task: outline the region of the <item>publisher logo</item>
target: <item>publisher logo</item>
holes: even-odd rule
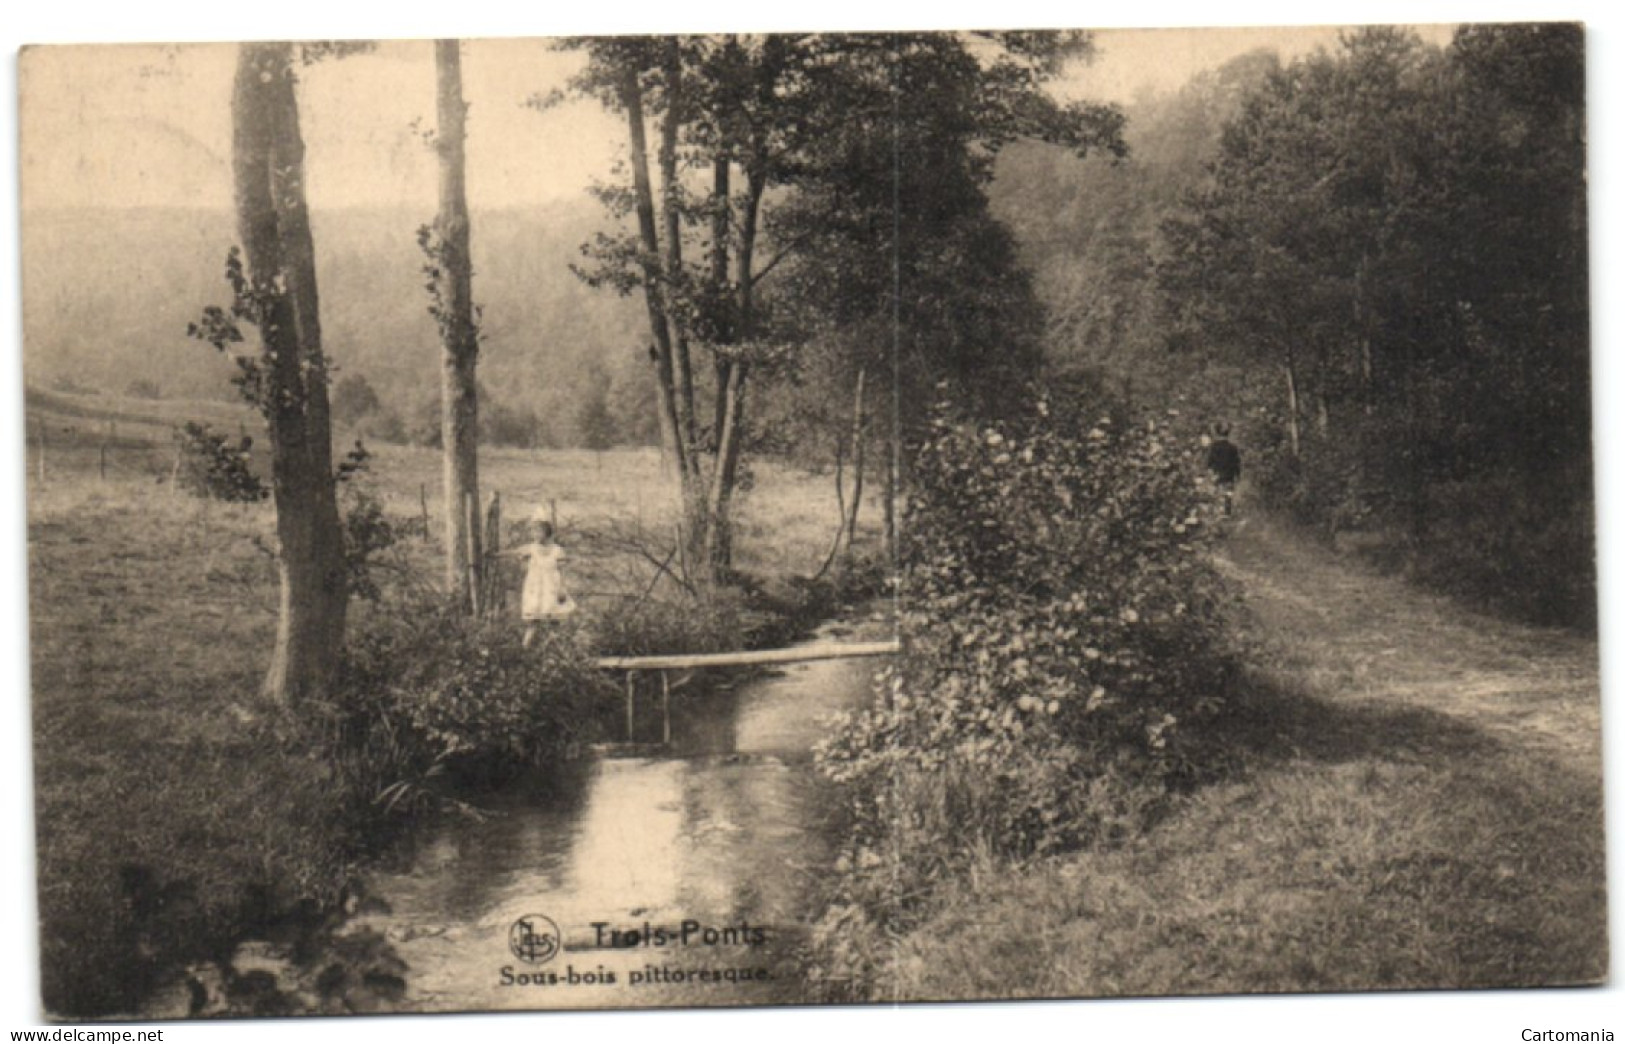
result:
[[[509,948],[516,957],[530,964],[543,964],[555,957],[562,948],[562,936],[557,924],[544,914],[528,914],[516,920],[510,928],[508,936]]]

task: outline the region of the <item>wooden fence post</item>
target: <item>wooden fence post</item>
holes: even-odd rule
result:
[[[478,552],[480,533],[479,506],[473,493],[466,493],[464,497],[464,511],[467,529],[467,564],[471,611],[476,616],[480,614],[483,603],[481,578],[482,568]]]
[[[670,691],[669,680],[669,673],[665,670],[661,670],[662,698],[662,731],[663,743],[669,747],[671,741]]]
[[[629,669],[626,673],[626,704],[625,711],[626,715],[627,741],[632,743],[634,736],[634,683],[635,671]]]
[[[430,538],[430,519],[426,489],[426,485],[420,483],[420,502],[421,516],[423,524],[423,538],[424,542],[428,542]]]
[[[493,614],[504,608],[505,592],[495,583],[498,572],[496,555],[502,550],[501,518],[501,500],[499,492],[493,491],[489,498],[485,514],[484,529],[484,562],[482,566],[485,576],[486,609]]]

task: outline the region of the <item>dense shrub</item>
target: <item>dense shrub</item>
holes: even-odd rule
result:
[[[607,655],[651,655],[665,653],[710,652],[736,648],[746,640],[748,612],[743,594],[733,589],[722,588],[710,593],[706,598],[648,599],[604,614],[594,622],[594,643]]]
[[[940,414],[917,450],[905,523],[904,622],[911,650],[902,665],[884,675],[880,705],[850,718],[818,755],[825,774],[844,786],[853,820],[855,866],[886,850],[885,874],[918,876],[977,852],[1014,857],[1109,838],[1135,830],[1165,786],[1191,774],[1181,737],[1221,706],[1226,674],[1220,646],[1225,588],[1203,553],[1214,529],[1215,507],[1194,442],[1173,438],[1157,419],[1133,420],[1103,409],[1066,408],[1040,400],[1030,419],[981,429]]]
[[[1590,498],[1575,496],[1559,482],[1534,483],[1512,475],[1499,479],[1437,484],[1427,496],[1427,540],[1411,564],[1411,572],[1417,579],[1480,607],[1488,606],[1533,623],[1595,629],[1597,608],[1593,505]]]
[[[180,487],[197,496],[235,502],[255,502],[268,498],[269,490],[253,469],[251,461],[252,439],[246,435],[235,441],[212,431],[207,424],[188,422],[174,433],[179,459],[176,478]]]
[[[334,470],[340,509],[344,556],[349,590],[352,596],[376,602],[383,596],[377,577],[384,555],[397,546],[403,534],[398,523],[388,518],[370,483],[372,455],[358,439]]]
[[[366,418],[381,411],[382,405],[376,392],[364,376],[357,374],[346,374],[336,379],[331,388],[331,415],[336,423],[347,428],[353,428]]]
[[[511,623],[469,617],[458,609],[420,606],[409,612],[387,612],[363,622],[351,639],[346,680],[334,720],[349,749],[369,753],[359,770],[374,773],[380,797],[402,782],[428,794],[428,781],[449,769],[487,782],[521,770],[557,765],[581,743],[598,738],[597,728],[613,712],[616,690],[594,664],[592,652],[573,626],[544,631],[541,642],[523,648],[520,630]]]
[[[397,524],[386,515],[378,498],[369,490],[353,486],[345,489],[342,495],[342,514],[341,521],[348,586],[351,595],[377,602],[382,596],[377,576],[381,556],[398,544],[401,534]]]
[[[1489,609],[1534,623],[1591,629],[1596,619],[1593,504],[1587,456],[1555,457],[1539,466],[1518,464],[1516,440],[1485,427],[1443,435],[1418,429],[1396,438],[1403,425],[1392,410],[1377,409],[1368,416],[1353,410],[1332,414],[1328,430],[1306,425],[1299,453],[1294,456],[1282,435],[1263,424],[1248,425],[1241,438],[1250,478],[1264,505],[1282,510],[1324,540],[1354,533],[1364,557],[1482,610]]]
[[[357,435],[373,441],[394,445],[407,445],[410,441],[409,434],[400,414],[391,409],[381,409],[364,415],[354,426],[354,430]]]

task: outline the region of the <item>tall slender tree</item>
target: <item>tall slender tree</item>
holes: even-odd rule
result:
[[[211,307],[190,332],[220,347],[243,339],[238,321],[258,327],[262,350],[240,359],[239,388],[267,419],[279,550],[280,594],[279,627],[265,689],[269,697],[290,705],[324,697],[330,692],[343,650],[348,594],[342,535],[333,474],[326,360],[322,345],[314,250],[304,191],[304,146],[300,131],[292,44],[256,43],[240,46],[232,98],[232,155],[233,193],[241,253],[233,250],[226,269],[236,297],[230,313]]]
[[[480,599],[481,535],[474,509],[479,503],[477,436],[479,403],[476,374],[480,339],[473,301],[465,152],[467,106],[463,97],[459,40],[440,40],[435,43],[438,127],[435,142],[439,171],[439,209],[434,225],[419,231],[429,262],[431,313],[438,322],[442,345],[442,434],[446,535],[445,558],[447,589],[472,612],[478,612]]]
[[[1089,47],[1085,33],[992,33],[971,37],[948,34],[792,35],[591,39],[566,41],[590,58],[574,88],[626,117],[632,184],[605,186],[599,193],[615,218],[636,217],[634,234],[602,233],[586,250],[596,265],[579,273],[590,283],[645,294],[663,437],[682,484],[685,527],[691,556],[715,580],[730,568],[732,503],[749,434],[747,403],[752,382],[781,354],[764,281],[826,231],[815,213],[795,232],[776,227],[775,212],[802,192],[836,208],[850,177],[827,154],[856,139],[865,150],[863,174],[881,176],[870,194],[892,205],[898,164],[923,164],[918,173],[925,178],[939,157],[894,151],[899,99],[945,88],[932,114],[944,148],[974,169],[971,184],[992,170],[990,156],[1006,141],[1029,134],[1082,149],[1117,141],[1118,115],[1101,107],[1060,105],[1043,94],[1042,84]],[[695,409],[690,352],[697,345],[712,353],[711,409]],[[658,194],[649,167],[646,121],[654,118],[660,127]],[[709,231],[711,241],[687,252],[682,239]],[[709,195],[692,183],[700,170],[708,174]],[[869,229],[870,245],[882,242],[877,225]],[[861,216],[872,224],[884,216],[870,209]]]

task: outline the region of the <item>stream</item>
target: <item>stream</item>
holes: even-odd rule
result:
[[[745,677],[731,694],[694,697],[681,686],[672,690],[672,744],[656,756],[598,756],[583,761],[578,778],[560,793],[508,795],[498,813],[482,820],[458,818],[431,829],[398,866],[374,874],[368,892],[382,900],[350,926],[379,933],[404,964],[404,989],[386,1008],[409,1011],[782,1004],[808,1000],[795,955],[804,935],[810,886],[833,859],[826,792],[815,776],[810,748],[827,732],[827,716],[867,704],[877,660],[815,660]],[[888,624],[877,616],[824,625],[808,642],[886,638]],[[659,728],[657,701],[639,702],[640,732]]]

